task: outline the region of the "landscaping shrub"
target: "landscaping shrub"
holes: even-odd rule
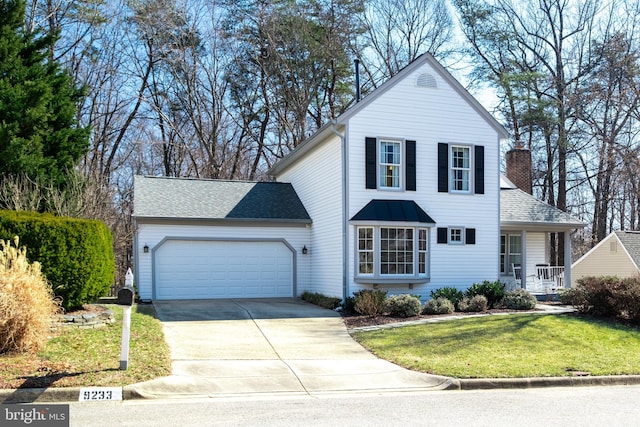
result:
[[[619,317],[640,324],[640,277],[622,279],[610,276],[601,277],[584,277],[578,280],[576,287],[563,292],[560,296],[562,302],[573,305],[580,312],[602,317]]]
[[[354,292],[354,310],[358,313],[363,315],[374,316],[382,314],[384,311],[385,302],[387,291],[377,290],[370,290],[370,289]]]
[[[34,352],[40,349],[46,341],[50,330],[52,316],[59,311],[59,304],[55,301],[50,287],[41,272],[39,263],[35,262],[30,264],[27,259],[26,248],[18,248],[19,242],[16,238],[14,248],[9,241],[0,240],[0,353],[15,351],[22,352]]]
[[[454,305],[452,301],[444,297],[437,297],[426,302],[422,310],[422,314],[431,314],[429,315],[438,314],[448,314],[453,313],[455,309]]]
[[[633,278],[626,278],[621,281],[621,285],[618,290],[615,296],[616,306],[620,316],[635,323],[640,323],[640,278],[635,277]]]
[[[591,314],[595,316],[610,317],[618,314],[618,304],[616,303],[615,296],[620,290],[620,279],[613,276],[608,276],[596,277],[590,276],[578,279],[576,289],[578,294],[583,301],[583,305],[575,307],[580,311]]]
[[[353,297],[346,297],[342,303],[341,305],[344,313],[355,313],[355,298]]]
[[[458,307],[460,311],[465,312],[485,312],[488,308],[488,301],[486,296],[478,294],[470,298],[466,297],[462,299],[459,303]]]
[[[420,300],[413,295],[407,294],[402,294],[396,295],[390,297],[385,300],[384,309],[385,312],[392,316],[407,317],[415,316],[419,314],[422,306]]]
[[[512,291],[506,292],[502,302],[505,307],[509,309],[522,310],[530,310],[536,307],[537,301],[536,297],[524,289],[517,289]]]
[[[67,310],[80,307],[85,303],[92,302],[107,294],[114,281],[115,275],[115,260],[112,242],[112,236],[105,224],[99,221],[58,217],[48,214],[41,214],[30,212],[0,211],[0,239],[10,240],[19,235],[20,243],[29,248],[28,256],[30,261],[37,261],[41,264],[42,272],[50,283],[55,295],[62,297],[62,305]]]
[[[475,283],[465,291],[465,297],[470,299],[477,295],[482,295],[486,297],[489,308],[493,308],[499,304],[505,294],[505,285],[499,281],[484,281],[480,283]]]
[[[463,292],[453,287],[443,287],[430,292],[431,299],[437,299],[442,297],[447,299],[453,303],[453,305],[457,307],[458,303],[464,296]]]
[[[570,288],[558,291],[558,298],[561,303],[567,305],[571,305],[583,313],[584,307],[588,307],[588,303],[584,297],[584,292],[577,288]]]
[[[332,310],[339,306],[342,298],[329,297],[324,295],[320,293],[314,293],[306,291],[301,295],[301,299],[318,306]]]

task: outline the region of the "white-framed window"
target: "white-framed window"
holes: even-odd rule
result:
[[[449,236],[449,243],[452,244],[464,244],[464,228],[458,227],[450,227],[448,232]]]
[[[372,275],[374,272],[374,231],[372,227],[360,227],[357,229],[358,237],[358,275]]]
[[[471,150],[469,146],[465,146],[451,145],[450,150],[450,183],[452,192],[461,192],[468,193],[471,189],[470,183],[471,175]]]
[[[501,239],[500,252],[501,274],[512,274],[512,265],[522,265],[522,236],[519,234],[502,234]]]
[[[386,189],[401,189],[402,149],[402,145],[400,141],[380,140],[379,143],[379,175],[379,188]]]
[[[357,276],[364,277],[372,276],[378,278],[410,277],[415,278],[426,278],[429,272],[429,233],[427,228],[422,227],[359,226],[357,230]]]
[[[419,228],[418,231],[418,275],[425,275],[427,272],[427,258],[428,242],[428,238],[427,229],[423,228]]]
[[[380,227],[380,275],[414,275],[414,253],[415,249],[414,244],[414,228],[398,228]]]

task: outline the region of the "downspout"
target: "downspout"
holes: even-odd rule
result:
[[[348,246],[347,225],[347,196],[348,192],[347,171],[347,155],[345,134],[340,133],[337,129],[337,122],[332,120],[332,124],[331,131],[341,139],[342,185],[342,275],[343,301],[346,301],[347,295],[347,277],[348,257],[347,250]]]

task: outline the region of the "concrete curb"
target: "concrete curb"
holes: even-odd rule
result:
[[[422,391],[458,391],[508,389],[521,389],[555,387],[619,386],[640,385],[640,375],[622,375],[618,376],[596,376],[562,377],[512,378],[466,379],[449,378],[443,377],[443,382],[436,387],[426,389]],[[81,388],[75,387],[73,388],[49,388],[6,390],[0,390],[0,404],[29,403],[58,402],[77,402]],[[135,385],[123,387],[123,400],[157,399],[160,397],[153,395],[149,395],[137,389]],[[358,390],[351,393],[365,393],[367,390]],[[236,396],[248,396],[252,393],[243,393]],[[368,390],[377,394],[382,390]],[[397,392],[406,391],[417,391],[416,390],[396,390]],[[226,395],[223,397],[232,397],[237,395]],[[338,393],[349,393],[344,390]],[[199,397],[214,397],[209,395]],[[266,393],[257,393],[263,396]]]
[[[0,404],[27,403],[58,402],[70,402],[79,400],[81,387],[70,387],[68,388],[35,388],[13,389],[6,389],[0,390]]]
[[[596,386],[619,386],[636,385],[640,384],[640,375],[621,375],[619,376],[592,376],[570,377],[548,377],[526,378],[483,379],[453,379],[444,390],[478,390],[501,389],[520,389],[533,388],[556,387],[573,387]]]

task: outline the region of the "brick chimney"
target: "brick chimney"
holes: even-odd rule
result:
[[[532,164],[531,151],[516,141],[515,147],[506,153],[506,177],[520,189],[532,195]]]

